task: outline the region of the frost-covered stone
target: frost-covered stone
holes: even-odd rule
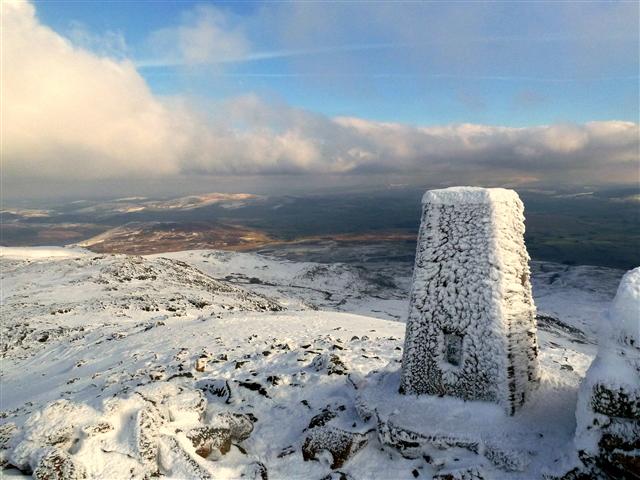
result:
[[[468,469],[461,469],[442,471],[433,476],[433,480],[482,480],[485,478],[479,470],[475,468],[470,468]]]
[[[268,475],[268,470],[266,466],[261,462],[254,462],[248,466],[246,470],[242,476],[250,480],[268,480],[269,476]]]
[[[516,193],[510,190],[456,187],[426,192],[424,197],[404,351],[401,393],[412,394],[450,395],[469,400],[495,401],[512,414],[524,403],[531,389],[538,382],[536,322],[529,275],[529,259],[524,242],[524,226],[523,205]]]
[[[186,421],[198,422],[201,418],[207,406],[207,401],[202,391],[198,389],[183,389],[178,395],[169,397],[164,403],[169,410],[171,421],[181,420]]]
[[[239,413],[226,412],[218,415],[212,423],[220,423],[228,427],[231,439],[236,442],[241,442],[249,438],[254,428],[252,419],[247,415]]]
[[[302,449],[303,459],[306,461],[318,458],[322,452],[327,451],[331,454],[332,458],[331,468],[336,469],[342,467],[346,461],[352,457],[367,444],[367,436],[363,434],[355,432],[349,432],[336,428],[325,426],[311,429],[305,439]]]
[[[202,379],[195,383],[195,387],[203,392],[209,400],[221,400],[225,403],[230,403],[232,395],[228,380],[207,378],[206,379]]]
[[[45,455],[44,455],[34,470],[33,475],[34,479],[39,480],[79,480],[87,478],[86,472],[83,466],[78,464],[70,455],[59,449],[53,449]]]
[[[197,480],[208,480],[213,478],[213,476],[205,465],[199,461],[186,450],[175,437],[166,436],[162,436],[160,440],[160,464],[162,472],[169,475],[173,478],[187,478]]]
[[[3,456],[9,464],[21,470],[26,470],[35,468],[43,454],[53,446],[56,450],[64,451],[68,450],[77,438],[83,425],[94,419],[96,415],[96,411],[85,405],[81,405],[65,400],[59,400],[47,405],[43,410],[33,412],[26,421],[20,433],[10,440],[10,450]]]
[[[229,426],[203,426],[192,429],[186,434],[187,438],[191,441],[196,453],[206,459],[214,450],[218,456],[226,454],[230,450],[232,439]]]
[[[627,273],[623,278],[609,312],[609,321],[604,325],[600,335],[601,341],[597,355],[586,375],[580,390],[576,415],[577,420],[576,443],[579,455],[587,467],[597,474],[604,473],[613,478],[640,478],[640,411],[640,267]]]
[[[138,457],[142,464],[154,470],[157,469],[158,443],[159,428],[165,422],[157,410],[151,405],[138,411],[135,417],[134,429],[135,443]]]
[[[345,375],[347,372],[347,367],[337,354],[323,353],[314,358],[311,363],[311,367],[318,372],[326,371],[328,375]]]

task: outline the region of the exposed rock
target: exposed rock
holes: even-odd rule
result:
[[[10,422],[0,425],[0,449],[5,449],[8,445],[10,440],[17,434],[19,430],[15,424]]]
[[[433,480],[483,480],[485,478],[479,470],[475,468],[471,468],[467,469],[462,469],[443,471],[439,472],[431,478]]]
[[[311,420],[307,428],[310,429],[323,426],[338,415],[334,412],[326,407],[322,412],[314,416]]]
[[[592,473],[588,471],[583,467],[576,467],[560,477],[556,476],[543,476],[544,480],[592,480],[597,477]]]
[[[640,420],[640,395],[635,395],[627,389],[621,386],[614,387],[599,383],[594,385],[591,400],[591,405],[594,412],[611,417],[617,417],[635,420]]]
[[[520,472],[524,471],[530,462],[529,455],[525,452],[500,447],[496,445],[485,444],[482,453],[490,462],[502,470],[507,471],[515,471]]]
[[[83,466],[75,462],[71,456],[63,451],[58,449],[53,449],[42,458],[34,470],[33,477],[37,480],[79,480],[87,478],[86,472]]]
[[[303,459],[306,461],[318,458],[318,455],[323,451],[328,451],[332,456],[333,460],[331,466],[332,469],[340,468],[361,449],[367,444],[368,440],[366,435],[354,432],[349,432],[336,428],[324,426],[316,428],[310,430],[305,439],[302,449]]]
[[[140,461],[147,467],[151,468],[153,473],[157,468],[158,444],[159,427],[164,423],[162,416],[154,406],[151,405],[138,411],[135,420],[134,434],[136,447]]]
[[[362,397],[358,395],[355,400],[354,405],[357,413],[360,418],[363,422],[367,422],[373,417],[375,412],[372,410],[362,398]]]
[[[230,428],[221,426],[217,427],[207,426],[202,426],[190,430],[186,435],[191,442],[197,454],[204,458],[208,458],[211,453],[215,450],[220,455],[226,454],[230,449],[232,441]]]
[[[208,358],[206,355],[203,355],[196,359],[195,367],[196,371],[200,372],[204,372],[205,369],[207,364]]]
[[[354,480],[354,477],[350,475],[347,473],[340,471],[334,471],[323,477],[322,478],[321,480]]]
[[[295,453],[296,449],[291,444],[283,449],[282,450],[277,456],[279,458],[284,458],[284,457]]]
[[[261,384],[257,382],[245,381],[239,381],[238,384],[240,386],[247,389],[258,392],[259,394],[268,398],[269,398],[269,396],[266,390]]]
[[[204,465],[201,464],[184,449],[176,438],[165,435],[161,437],[160,444],[160,461],[163,472],[170,475],[175,478],[188,478],[192,480],[209,480],[214,478]]]
[[[252,480],[268,480],[268,471],[266,466],[261,462],[255,462],[248,466],[248,467],[244,473],[243,477]]]
[[[226,412],[218,415],[216,420],[212,423],[220,422],[229,427],[230,437],[235,442],[241,442],[247,439],[253,431],[254,425],[253,427],[254,420],[247,414]]]
[[[198,389],[186,389],[181,391],[178,395],[173,395],[167,398],[163,404],[167,407],[172,421],[173,421],[177,418],[187,416],[191,418],[194,422],[198,422],[202,417],[207,406],[207,401],[202,391]]]
[[[320,372],[326,370],[327,375],[343,375],[347,374],[347,368],[338,355],[334,354],[324,353],[315,357],[311,362],[311,366],[315,371]]]
[[[428,440],[426,436],[420,434],[404,428],[398,427],[389,421],[384,421],[378,418],[377,421],[377,430],[378,438],[381,444],[389,446],[396,450],[405,458],[412,459],[419,458],[423,455],[424,448]]]
[[[381,443],[396,449],[404,458],[415,459],[421,457],[429,445],[440,449],[461,448],[478,455],[483,456],[498,468],[505,471],[523,471],[529,465],[529,456],[524,452],[504,448],[469,437],[458,437],[450,435],[425,435],[397,425],[390,421],[383,421],[378,418],[377,427],[378,437]]]
[[[616,479],[640,479],[640,267],[629,272],[623,277],[609,312],[609,321],[603,327],[597,355],[586,374],[579,393],[576,415],[577,424],[575,441],[580,459],[593,475],[603,475]]]
[[[86,435],[90,437],[96,435],[108,432],[114,429],[114,425],[104,421],[95,423],[84,426],[82,430]]]
[[[201,379],[195,383],[195,387],[203,392],[209,400],[222,400],[226,403],[230,403],[231,397],[231,389],[228,382],[222,379]]]

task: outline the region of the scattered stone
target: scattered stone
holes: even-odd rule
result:
[[[305,439],[302,449],[303,458],[305,461],[317,459],[320,453],[327,450],[333,457],[331,468],[336,469],[341,467],[361,449],[367,444],[367,436],[359,433],[346,431],[336,428],[326,426],[315,428],[310,430]]]
[[[256,382],[243,381],[239,381],[238,384],[240,386],[247,389],[258,392],[259,394],[268,398],[270,398],[266,390],[260,383]]]
[[[250,480],[268,480],[268,471],[266,466],[261,462],[255,462],[249,465],[243,476],[244,478],[248,478]]]
[[[167,378],[167,381],[177,378],[193,378],[194,376],[192,372],[184,371],[185,372],[181,372],[174,374]]]
[[[432,477],[432,480],[483,480],[485,478],[479,470],[475,468],[471,468],[467,469],[459,469],[455,470],[441,471]]]
[[[155,382],[158,381],[162,381],[166,379],[166,373],[163,367],[160,367],[153,370],[149,371],[148,375],[151,380]]]
[[[290,445],[286,447],[277,455],[278,458],[282,458],[289,455],[294,454],[296,450],[292,445]]]
[[[102,421],[84,426],[82,430],[89,437],[111,431],[115,428],[113,425],[107,422]]]
[[[221,379],[203,379],[195,382],[195,387],[203,392],[208,400],[222,399],[226,404],[230,403],[231,397],[231,391],[228,381]]]
[[[347,374],[347,368],[338,355],[334,354],[323,353],[315,357],[311,363],[311,367],[316,371],[319,372],[326,370],[327,374],[330,375],[336,374],[337,375],[343,375]]]
[[[322,412],[314,416],[311,420],[308,426],[305,430],[323,426],[338,415],[331,410],[325,407]]]
[[[213,361],[215,363],[225,362],[228,361],[228,357],[227,354],[223,354],[225,353],[217,355]]]
[[[208,357],[205,355],[201,355],[196,361],[195,367],[196,371],[200,372],[204,372],[207,364]]]
[[[230,428],[221,426],[217,427],[207,426],[203,426],[189,430],[186,435],[191,442],[197,454],[204,458],[208,458],[214,450],[220,456],[226,454],[230,449],[232,441]]]
[[[219,414],[213,422],[223,422],[229,429],[231,439],[235,442],[241,442],[249,438],[249,437],[253,431],[254,427],[255,416],[250,416],[246,414],[226,412],[225,413]]]
[[[354,480],[354,477],[345,472],[339,471],[334,471],[323,477],[322,478],[321,480]]]
[[[272,385],[275,386],[280,384],[281,379],[279,376],[275,375],[271,375],[267,377],[267,381]]]

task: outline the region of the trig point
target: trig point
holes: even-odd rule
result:
[[[455,187],[429,191],[423,196],[423,210],[417,248],[409,314],[407,322],[400,391],[406,394],[450,395],[469,400],[493,401],[501,405],[512,415],[526,400],[532,387],[538,382],[535,308],[532,297],[529,276],[528,256],[524,242],[524,207],[515,191],[498,188]]]

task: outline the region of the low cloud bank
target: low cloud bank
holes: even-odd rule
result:
[[[351,117],[331,118],[285,105],[268,103],[253,95],[231,99],[209,111],[194,107],[184,98],[162,98],[153,94],[132,63],[100,56],[77,47],[38,21],[32,4],[16,1],[3,4],[3,126],[3,173],[6,182],[14,178],[85,180],[139,177],[165,177],[194,174],[359,174],[420,172],[433,180],[486,178],[544,182],[599,183],[637,183],[640,125],[631,122],[609,121],[516,128],[467,124],[423,127],[370,121]],[[242,51],[247,47],[238,39],[232,47]],[[205,39],[219,34],[202,28]]]

